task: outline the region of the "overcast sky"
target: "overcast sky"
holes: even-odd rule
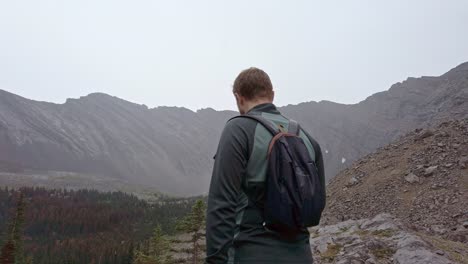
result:
[[[244,0],[228,1],[183,1],[105,0],[53,1],[49,0],[9,1],[0,1],[0,88],[32,99],[62,103],[68,98],[75,98],[94,92],[103,92],[152,107],[163,105],[182,106],[195,110],[201,108],[234,109],[235,105],[231,91],[233,80],[242,69],[252,66],[260,67],[269,73],[276,91],[278,106],[307,101],[329,100],[344,103],[356,103],[376,92],[386,90],[394,83],[405,79],[409,76],[440,75],[468,59],[468,0],[433,0],[305,1]]]

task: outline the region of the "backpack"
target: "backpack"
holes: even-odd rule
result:
[[[263,125],[273,136],[268,148],[267,162],[268,162],[266,175],[264,204],[263,209],[264,225],[270,229],[286,232],[300,230],[309,227],[318,225],[325,205],[324,187],[320,182],[318,171],[315,161],[311,157],[303,140],[299,135],[301,129],[299,124],[293,120],[289,120],[289,125],[288,132],[283,132],[274,126],[272,122],[265,118],[259,115],[241,115],[233,118],[241,117],[252,119]]]

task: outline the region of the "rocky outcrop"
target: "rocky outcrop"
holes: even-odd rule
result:
[[[154,187],[164,192],[179,195],[201,194],[207,191],[218,138],[227,119],[236,114],[230,110],[220,112],[208,109],[195,112],[182,108],[163,107],[152,109],[104,94],[93,94],[77,99],[69,99],[65,104],[54,104],[29,100],[0,90],[0,170],[19,174],[23,171],[62,171],[103,176]],[[318,103],[312,102],[280,108],[285,115],[299,121],[321,144],[324,154],[327,178],[330,178],[359,158],[392,141],[409,131],[418,127],[424,127],[448,118],[459,118],[468,117],[468,62],[439,77],[410,78],[403,82],[393,85],[390,90],[373,95],[362,102],[354,105],[346,105],[323,101]]]
[[[468,220],[468,119],[443,122],[437,126],[422,130],[417,129],[396,141],[359,160],[334,178],[328,186],[328,204],[323,219],[323,223],[331,224],[352,219],[368,218],[383,213],[390,213],[396,216],[412,230],[454,241],[468,244],[468,231],[465,226]]]
[[[459,242],[455,242],[420,234],[410,231],[397,219],[387,214],[380,214],[375,217],[369,219],[349,220],[335,224],[312,229],[310,241],[314,257],[314,263],[319,264],[329,263],[344,264],[394,264],[441,264],[466,263],[464,256],[468,256],[468,245]]]

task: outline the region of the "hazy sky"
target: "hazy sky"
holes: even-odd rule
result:
[[[200,108],[231,109],[235,107],[231,91],[233,80],[242,69],[252,66],[261,67],[269,73],[275,87],[278,106],[307,101],[328,100],[345,103],[357,103],[373,93],[387,89],[394,83],[405,79],[409,76],[439,75],[463,62],[468,60],[468,0],[433,0],[305,1],[257,1],[251,0],[237,1],[150,1],[138,0],[130,1],[102,0],[57,1],[43,0],[0,0],[0,88],[33,99],[63,103],[66,98],[75,98],[94,92],[103,92],[152,107],[163,105],[187,107],[194,110]]]

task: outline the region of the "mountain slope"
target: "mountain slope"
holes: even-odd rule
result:
[[[358,158],[373,151],[378,147],[389,143],[412,129],[423,127],[448,118],[463,118],[468,116],[468,63],[464,63],[440,77],[409,78],[404,82],[395,84],[387,91],[375,94],[358,104],[352,105],[342,105],[330,102],[309,103],[283,108],[284,113],[302,122],[303,126],[311,131],[317,138],[324,149],[329,151],[325,159],[327,167],[327,177],[331,178]],[[344,157],[344,164],[340,164]]]
[[[152,109],[104,94],[93,94],[77,99],[69,99],[65,104],[56,104],[34,101],[0,90],[0,170],[12,171],[21,174],[21,170],[50,171],[69,171],[87,174],[97,174],[139,184],[153,186],[164,192],[181,195],[199,194],[207,191],[212,165],[212,157],[216,150],[217,141],[226,120],[236,113],[231,111],[220,112],[208,109],[195,112],[182,108],[161,107]],[[297,120],[320,142],[324,152],[328,178],[332,177],[351,162],[417,127],[422,127],[449,117],[458,118],[468,117],[468,62],[439,77],[412,78],[392,86],[389,91],[378,93],[355,105],[343,105],[325,101],[286,106],[280,109],[287,116]]]
[[[442,237],[447,239],[464,243],[468,241],[468,119],[458,121],[446,121],[437,126],[425,130],[417,129],[396,141],[357,161],[353,165],[336,176],[328,185],[328,203],[323,220],[323,225],[351,219],[370,218],[382,213],[390,213],[399,218],[408,226],[415,230]]]

